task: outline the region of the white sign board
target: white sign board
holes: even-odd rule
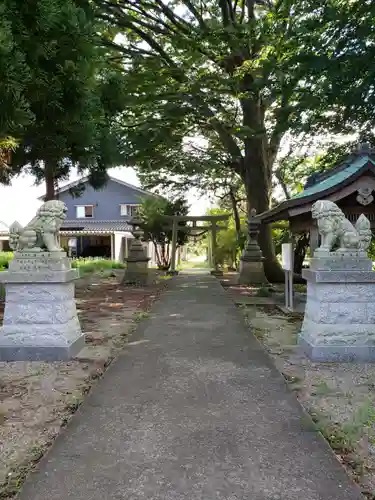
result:
[[[292,243],[286,243],[282,244],[282,266],[283,270],[288,271],[293,271],[293,247]]]

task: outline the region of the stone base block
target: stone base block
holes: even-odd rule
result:
[[[240,271],[238,279],[238,284],[258,284],[262,285],[264,284],[268,284],[268,281],[265,276],[263,262],[261,261],[249,261],[241,259],[240,266]]]
[[[210,273],[213,276],[219,277],[223,276],[223,271],[218,269],[217,270],[213,269],[215,270],[211,270]]]
[[[125,285],[129,285],[144,286],[148,285],[150,281],[150,277],[148,272],[143,272],[127,270],[126,269],[125,274],[121,284]]]
[[[302,337],[300,337],[298,343],[303,351],[311,360],[319,362],[375,362],[375,345],[313,345]]]
[[[330,255],[318,258],[314,257],[310,259],[310,270],[315,271],[323,270],[324,271],[372,271],[372,261],[367,256],[367,254],[360,254],[356,256],[345,256],[341,255],[337,256],[336,254],[332,253]]]
[[[82,334],[74,340],[64,345],[24,345],[20,344],[8,345],[1,345],[3,331],[0,330],[0,361],[44,361],[48,362],[57,361],[67,361],[76,356],[85,346],[85,338]]]
[[[302,328],[299,337],[299,343],[307,355],[315,361],[331,361],[342,362],[349,361],[366,362],[375,361],[375,273],[371,271],[361,262],[362,270],[352,270],[353,265],[346,270],[324,270],[324,269],[304,271],[303,275],[307,280],[307,300]],[[317,266],[322,267],[318,261]]]
[[[0,329],[0,361],[48,361],[67,360],[78,353],[84,346],[85,342],[78,320],[74,295],[74,285],[72,281],[44,282],[37,280],[33,283],[27,282],[19,283],[7,278],[6,283],[6,298],[3,325]],[[60,272],[68,279],[70,275],[70,270]],[[9,272],[9,277],[19,273]]]

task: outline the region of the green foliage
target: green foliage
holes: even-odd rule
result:
[[[241,225],[240,234],[237,233],[233,216],[229,218],[229,219],[225,229],[218,231],[216,237],[216,252],[215,256],[217,264],[220,266],[228,265],[228,268],[237,269],[239,258],[246,242],[247,234],[246,222],[245,218],[241,218]],[[220,208],[215,208],[207,210],[207,215],[221,215],[226,214],[229,212]],[[204,247],[208,248],[210,244],[208,238],[210,238],[210,234],[207,234],[202,243]],[[220,225],[224,225],[221,222]]]
[[[355,0],[348,2],[340,0],[330,0],[326,2],[303,1],[299,5],[299,10],[305,13],[299,23],[292,25],[292,30],[298,35],[299,45],[285,55],[281,65],[283,72],[291,65],[300,65],[303,71],[309,70],[310,77],[305,83],[304,108],[310,107],[310,113],[306,113],[300,123],[300,128],[316,133],[326,130],[343,133],[353,133],[373,142],[373,129],[375,114],[375,98],[373,90],[374,72],[372,64],[367,63],[374,58],[373,30],[375,7],[374,2]]]
[[[140,216],[142,220],[141,228],[144,232],[144,239],[147,241],[152,241],[154,245],[157,261],[158,269],[168,270],[171,263],[172,222],[165,219],[165,216],[179,215],[180,216],[187,216],[189,208],[185,199],[179,198],[174,201],[170,201],[163,198],[150,197],[143,199],[140,208]],[[188,232],[178,231],[177,236],[177,247],[182,246],[188,241]],[[180,226],[186,227],[187,223],[181,221]]]
[[[287,221],[283,221],[276,227],[272,229],[272,235],[275,247],[275,251],[276,255],[281,255],[282,245],[283,243],[287,243],[290,242],[290,237],[289,224]]]
[[[19,129],[20,126],[25,125],[31,122],[33,117],[26,99],[24,93],[25,86],[30,82],[30,69],[25,60],[25,56],[14,35],[12,29],[12,17],[14,14],[14,1],[10,0],[3,0],[0,5],[0,72],[1,76],[0,83],[0,100],[1,104],[0,125],[0,140],[8,136]]]
[[[115,114],[123,108],[119,101],[123,93],[115,91],[117,79],[113,76],[116,68],[104,67],[104,52],[98,46],[97,32],[100,27],[94,17],[88,3],[72,0],[35,0],[32,4],[19,0],[9,0],[9,28],[29,70],[29,78],[22,87],[22,95],[34,120],[21,130],[17,129],[14,134],[19,140],[19,146],[13,155],[12,168],[1,172],[0,182],[7,183],[24,168],[35,177],[37,183],[46,181],[48,198],[52,198],[58,181],[67,179],[71,168],[75,165],[82,172],[88,172],[90,181],[95,188],[101,186],[107,181],[106,168],[119,164],[122,150],[118,136]],[[108,98],[109,87],[113,92],[112,100]]]
[[[375,409],[372,401],[369,398],[364,404],[359,407],[353,415],[350,420],[340,425],[336,422],[333,422],[329,417],[314,410],[310,411],[311,416],[318,429],[327,440],[332,448],[339,453],[350,453],[356,450],[360,440],[364,433],[373,427],[375,420]]]
[[[126,266],[124,264],[119,262],[105,259],[99,259],[82,258],[78,259],[75,259],[71,261],[72,268],[78,268],[80,271],[80,275],[89,273],[98,272],[109,271],[113,269],[122,269]]]
[[[375,260],[375,244],[374,237],[371,242],[370,246],[368,250],[368,255],[374,262]]]
[[[9,263],[13,258],[13,252],[0,252],[0,268],[8,268]]]
[[[9,263],[9,262],[13,257],[13,253],[11,252],[0,252],[0,272],[2,271],[6,271],[8,267]],[[0,300],[4,300],[5,296],[5,286],[1,284],[0,285]]]

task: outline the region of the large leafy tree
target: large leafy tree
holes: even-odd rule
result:
[[[300,42],[293,51],[288,54],[281,66],[284,72],[290,66],[309,63],[310,71],[304,82],[306,92],[311,93],[311,102],[312,112],[304,114],[301,126],[304,130],[316,133],[328,129],[334,132],[353,134],[362,141],[366,140],[374,144],[375,106],[374,80],[375,70],[372,62],[375,56],[374,30],[375,14],[375,4],[370,0],[329,0],[322,2],[316,2],[315,8],[311,8],[310,12],[304,16],[297,27]],[[310,48],[306,54],[306,46]]]
[[[34,119],[15,136],[19,139],[19,145],[12,156],[11,168],[2,170],[0,181],[7,184],[14,175],[25,169],[35,177],[37,183],[46,182],[46,199],[53,199],[58,182],[67,178],[73,166],[88,173],[91,184],[98,188],[106,182],[106,169],[121,163],[121,149],[115,116],[122,108],[123,85],[119,85],[119,75],[114,67],[104,66],[104,51],[99,46],[97,34],[99,28],[89,4],[83,0],[6,0],[9,4],[8,23],[15,45],[19,50],[30,75],[22,88],[22,96],[29,112]]]
[[[173,2],[158,0],[134,0],[130,2],[115,0],[95,0],[100,17],[111,26],[116,26],[120,35],[106,43],[116,47],[124,60],[128,93],[127,110],[122,119],[130,162],[137,165],[139,170],[147,175],[156,172],[177,175],[198,176],[212,170],[213,157],[219,154],[224,160],[223,173],[239,177],[244,184],[249,209],[255,208],[259,214],[270,207],[273,169],[283,135],[292,127],[301,127],[314,111],[310,105],[317,105],[317,100],[305,93],[309,72],[310,58],[294,57],[300,55],[301,31],[305,51],[317,41],[315,35],[309,41],[305,29],[307,19],[319,2],[297,2],[290,0],[180,0]],[[273,247],[270,227],[263,227],[260,236],[260,243],[266,259],[265,267],[268,277],[273,280],[282,277]],[[195,162],[197,156],[186,144],[186,137],[202,138],[207,155],[200,155],[201,162]]]

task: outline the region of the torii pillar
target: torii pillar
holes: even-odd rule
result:
[[[210,246],[211,254],[211,264],[213,268],[211,271],[211,275],[218,276],[223,276],[223,271],[219,269],[217,262],[216,254],[217,250],[217,231],[218,229],[216,221],[212,220],[211,235],[211,248]]]

